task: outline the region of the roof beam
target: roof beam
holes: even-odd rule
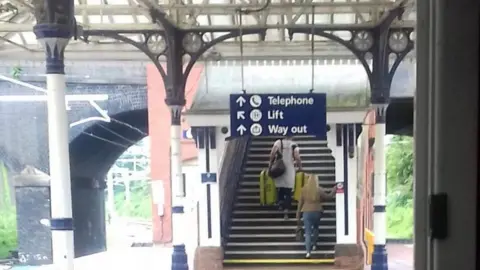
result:
[[[135,31],[140,31],[163,30],[156,24],[144,23],[130,24],[132,23],[100,24],[93,23],[87,26],[84,26],[84,30],[107,31],[115,31],[127,33]],[[348,29],[363,29],[375,27],[375,23],[369,22],[370,23],[354,24],[316,24],[315,27],[325,29],[325,31],[340,31]],[[239,29],[239,25],[222,25],[204,26],[200,25],[198,26],[191,26],[187,29],[209,32],[226,32]],[[20,24],[10,23],[0,24],[0,32],[32,32],[33,26],[32,24],[18,23]],[[292,25],[290,24],[269,24],[262,26],[262,28],[271,29],[304,28],[311,28],[311,25],[297,24]],[[392,28],[408,27],[413,27],[417,24],[413,21],[402,21],[393,23]],[[242,30],[257,29],[260,27],[256,25],[244,25]]]
[[[73,61],[84,60],[92,60],[145,61],[149,61],[146,55],[130,45],[122,43],[102,44],[91,44],[73,43],[68,45],[65,55],[65,59]],[[244,60],[310,60],[312,56],[310,48],[310,41],[301,41],[297,42],[266,42],[258,43],[248,42],[244,44]],[[333,42],[316,42],[314,56],[317,59],[347,59],[356,60],[355,56],[349,51],[343,47]],[[18,49],[13,49],[0,51],[0,58],[4,60],[17,60],[21,59],[30,60],[44,60],[44,52],[38,49],[38,47],[30,46],[35,52],[28,52]],[[220,55],[220,60],[240,60],[239,42],[225,42],[217,45],[215,48]],[[412,53],[409,57],[415,57]]]
[[[310,10],[314,7],[317,14],[331,14],[354,13],[368,13],[374,10],[387,10],[394,7],[395,3],[390,1],[368,2],[306,2],[293,2],[273,3],[269,5],[267,11],[269,15],[281,15],[302,13],[305,9]],[[177,12],[188,12],[194,10],[198,10],[201,15],[223,15],[236,14],[239,8],[245,9],[258,8],[259,4],[251,3],[232,4],[228,3],[224,4],[192,4],[188,3],[184,4],[172,3],[156,5],[164,11],[169,11],[170,14]],[[91,5],[83,3],[75,6],[75,15],[82,15],[86,13],[89,15],[131,15],[132,12],[139,13],[148,11],[146,7],[139,5]],[[33,7],[30,3],[20,0],[13,0],[18,7],[33,11]]]

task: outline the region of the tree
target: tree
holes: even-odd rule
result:
[[[394,136],[392,139],[387,151],[387,192],[389,200],[389,204],[393,204],[397,206],[406,206],[411,204],[413,199],[413,138],[405,136]]]
[[[387,151],[387,227],[388,237],[410,239],[413,237],[413,227],[414,223],[413,218],[413,164],[414,160],[413,151],[413,138],[404,136],[394,136],[392,139]]]

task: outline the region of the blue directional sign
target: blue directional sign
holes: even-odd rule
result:
[[[312,94],[234,94],[230,95],[230,118],[231,136],[236,137],[248,135],[255,136],[313,135],[321,139],[326,139],[326,94]]]

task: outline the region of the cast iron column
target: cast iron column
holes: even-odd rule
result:
[[[37,22],[34,31],[38,41],[43,45],[46,55],[46,73],[48,117],[49,156],[51,207],[51,219],[53,263],[59,269],[72,270],[74,266],[74,243],[71,188],[69,153],[69,129],[65,98],[65,92],[66,86],[64,68],[64,51],[74,32],[74,0],[47,0],[35,6],[35,15]]]
[[[374,26],[356,27],[346,27],[342,29],[335,27],[330,28],[326,27],[318,28],[313,25],[311,29],[300,29],[293,27],[288,30],[291,39],[295,33],[312,34],[328,38],[343,45],[356,56],[366,71],[371,89],[371,98],[370,102],[376,113],[375,138],[374,198],[374,224],[375,246],[372,261],[372,270],[388,270],[386,247],[386,217],[385,210],[386,198],[385,153],[384,140],[386,132],[386,112],[390,97],[390,89],[394,74],[400,63],[413,48],[413,42],[410,37],[413,27],[403,27],[391,28],[392,22],[403,15],[405,8],[405,0],[396,7],[384,14],[383,18]],[[352,34],[350,38],[341,37],[331,32],[348,31]],[[394,61],[390,61],[392,56],[396,57]]]
[[[172,263],[171,270],[188,270],[188,261],[185,243],[186,228],[184,210],[184,193],[182,169],[181,144],[181,137],[182,133],[181,124],[181,116],[183,109],[186,104],[185,95],[185,85],[187,76],[184,76],[183,66],[184,46],[184,34],[174,26],[163,23],[166,33],[166,43],[168,49],[165,55],[167,59],[166,64],[166,76],[164,76],[166,95],[165,103],[170,108],[171,114],[170,144],[171,164],[172,202],[173,244]]]
[[[388,256],[386,248],[387,227],[386,206],[386,197],[387,193],[386,182],[386,156],[385,145],[387,108],[390,101],[390,96],[391,86],[395,72],[401,62],[404,58],[413,48],[413,41],[409,38],[413,29],[391,29],[390,27],[395,18],[400,17],[404,11],[404,7],[399,7],[391,12],[378,26],[371,30],[371,34],[375,42],[372,45],[369,51],[372,55],[371,64],[371,72],[369,78],[371,89],[371,105],[375,111],[375,132],[374,155],[374,182],[373,199],[374,203],[373,224],[373,229],[375,237],[374,244],[374,250],[372,256],[372,270],[388,270]],[[396,57],[394,61],[390,61],[392,56]]]

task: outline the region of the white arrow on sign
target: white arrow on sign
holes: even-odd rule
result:
[[[237,119],[245,119],[245,112],[243,111],[237,111]]]
[[[245,98],[244,98],[241,96],[237,98],[236,102],[240,107],[244,107],[243,106],[246,102]]]
[[[246,130],[245,126],[241,125],[237,128],[237,132],[241,133],[239,134],[241,135],[245,134],[244,133],[247,129]]]

